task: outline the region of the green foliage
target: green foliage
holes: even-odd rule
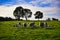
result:
[[[51,29],[41,28],[39,26],[39,21],[35,21],[36,25],[36,27],[32,29],[29,27],[25,28],[22,26],[18,28],[12,26],[15,24],[19,22],[21,22],[23,24],[25,22],[28,24],[33,21],[3,21],[5,22],[0,22],[0,40],[60,40],[60,21],[45,21],[43,22],[47,22],[50,26]]]
[[[23,7],[19,6],[20,7],[16,7],[13,13],[13,15],[14,15],[16,19],[20,20],[21,16],[22,18],[25,17],[27,21],[27,18],[30,18],[32,15],[32,13],[30,9],[24,9]]]
[[[36,20],[37,19],[43,18],[43,13],[39,11],[37,11],[34,15]]]
[[[28,17],[29,19],[32,15],[32,13],[30,9],[23,9],[24,13],[24,17],[26,18],[26,21]]]
[[[13,14],[15,17],[15,18],[19,20],[21,16],[22,18],[24,14],[23,11],[23,7],[19,6],[20,7],[16,7],[16,8],[13,13]]]

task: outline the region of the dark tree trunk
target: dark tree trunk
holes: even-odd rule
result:
[[[39,22],[39,17],[38,20]]]
[[[20,19],[20,17],[18,17],[18,22]]]
[[[27,21],[27,17],[25,17],[26,19]]]
[[[27,20],[27,16],[25,16],[26,21]]]

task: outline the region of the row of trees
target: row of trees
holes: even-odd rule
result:
[[[14,21],[18,20],[18,19],[14,19],[10,17],[0,17],[0,21]],[[58,21],[60,19],[52,18],[53,19],[49,18],[45,20],[49,21],[53,20]],[[22,19],[20,19],[20,20],[24,20]]]
[[[11,17],[0,17],[0,21],[8,21],[13,20]]]
[[[24,8],[20,6],[18,7],[16,7],[16,8],[13,13],[13,14],[15,17],[15,18],[19,20],[21,17],[26,19],[27,21],[27,17],[28,18],[32,17],[32,11],[29,9]],[[38,19],[43,18],[43,13],[39,11],[36,11],[35,15],[34,13],[35,19],[36,19],[40,20]]]
[[[52,18],[47,18],[49,19],[45,19],[49,21],[52,20],[58,21],[60,19],[54,18],[50,19]]]
[[[0,17],[0,21],[14,21],[18,20],[18,19],[14,19],[10,17]],[[22,19],[20,19],[20,20],[24,20]]]

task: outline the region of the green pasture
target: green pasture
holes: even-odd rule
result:
[[[32,30],[28,25],[28,27],[24,28],[26,27],[20,26],[19,28],[15,27],[13,27],[13,25],[19,22],[21,22],[23,24],[25,22],[28,24],[33,21],[3,21],[1,22],[0,23],[0,40],[60,40],[60,21],[43,21],[46,22],[49,24],[49,28],[42,28],[39,26],[39,22],[41,21],[35,21],[36,27],[35,26]]]

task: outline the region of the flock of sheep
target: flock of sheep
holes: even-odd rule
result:
[[[18,27],[22,26],[25,27],[29,27],[33,28],[37,26],[36,25],[35,22],[32,22],[28,24],[26,23],[21,24],[20,22],[18,23],[13,25],[14,27]],[[41,21],[39,24],[40,27],[42,28],[47,27],[45,28],[49,27],[48,23]]]

